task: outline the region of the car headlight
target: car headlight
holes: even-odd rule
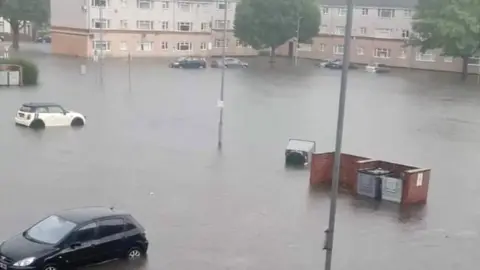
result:
[[[34,261],[37,258],[33,257],[29,257],[24,259],[23,259],[14,263],[14,266],[22,267],[31,265]]]

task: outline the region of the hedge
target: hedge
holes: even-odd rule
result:
[[[17,58],[9,58],[7,59],[0,59],[0,64],[5,64],[18,65],[22,67],[22,77],[23,85],[36,85],[37,83],[39,71],[37,65],[34,63],[28,60]]]

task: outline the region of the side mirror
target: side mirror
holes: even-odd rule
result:
[[[70,248],[74,249],[81,246],[81,243],[79,242],[75,242],[71,244],[70,247]]]

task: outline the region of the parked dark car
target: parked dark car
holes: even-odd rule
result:
[[[320,59],[316,64],[315,62],[315,66],[320,67],[325,67],[327,64],[337,62],[341,62],[341,60],[339,59]]]
[[[334,69],[342,69],[343,65],[343,61],[339,60],[335,61],[329,62],[324,65],[325,68]],[[357,69],[359,68],[355,65],[351,63],[350,62],[349,69]]]
[[[51,37],[49,36],[39,36],[41,37],[36,37],[38,38],[34,41],[37,43],[51,43]]]
[[[248,67],[248,63],[242,61],[236,58],[227,57],[226,59],[225,57],[225,67],[228,68],[246,68]],[[218,68],[223,67],[223,63],[222,59],[216,59],[211,62],[211,67],[214,68]]]
[[[111,208],[103,207],[88,207],[61,211],[42,220],[20,234],[8,239],[0,245],[0,269],[5,270],[50,270],[69,269],[119,258],[125,258],[129,260],[136,260],[147,254],[148,244],[144,228],[128,213]]]
[[[207,66],[207,62],[204,58],[198,57],[180,57],[168,65],[172,68],[206,68]]]

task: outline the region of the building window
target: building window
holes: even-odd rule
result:
[[[452,63],[453,61],[453,57],[449,56],[444,56],[444,62],[448,63]]]
[[[207,43],[205,42],[201,42],[200,46],[200,50],[207,50]]]
[[[367,16],[368,14],[369,9],[367,8],[362,8],[361,12],[362,16]]]
[[[325,7],[323,9],[322,7],[322,12],[325,16],[326,15],[329,13],[329,8]]]
[[[216,48],[220,48],[224,47],[224,43],[223,39],[215,39],[215,46]],[[225,48],[228,47],[229,42],[230,41],[226,40]]]
[[[176,49],[179,51],[191,51],[192,49],[192,43],[190,42],[181,42],[177,43]]]
[[[405,59],[406,57],[406,50],[405,49],[401,49],[400,53],[398,57],[400,59]]]
[[[220,1],[222,2],[217,2],[217,9],[223,9],[221,10],[225,9],[225,1]],[[226,7],[229,8],[230,8],[230,6]]]
[[[298,47],[298,51],[312,51],[312,44],[299,44]]]
[[[162,42],[161,43],[161,49],[164,50],[168,50],[168,42],[164,41]]]
[[[137,0],[137,7],[141,9],[152,9],[153,7],[153,0]]]
[[[380,48],[376,48],[374,51],[374,57],[377,58],[390,58],[391,52],[391,50],[390,49]]]
[[[167,21],[162,21],[161,24],[162,30],[169,30],[169,22]]]
[[[344,46],[342,45],[335,45],[333,51],[334,54],[337,55],[343,55],[344,51]]]
[[[121,0],[121,6],[123,7],[127,7],[127,0]]]
[[[345,27],[343,26],[337,26],[335,30],[335,34],[340,35],[344,35],[345,33]]]
[[[92,28],[97,29],[108,29],[110,26],[110,20],[104,19],[92,19]]]
[[[346,8],[339,8],[338,11],[338,15],[341,16],[346,16],[347,10]]]
[[[328,26],[326,25],[321,25],[320,28],[320,32],[323,33],[327,33],[328,31]]]
[[[358,55],[364,55],[364,51],[363,47],[358,47],[356,48],[357,54]]]
[[[169,1],[162,1],[162,8],[165,9],[169,9]]]
[[[409,30],[403,29],[402,29],[402,38],[409,38],[409,33],[410,35]]]
[[[120,44],[120,50],[122,51],[126,51],[128,50],[128,46],[126,41],[121,41]]]
[[[360,34],[362,35],[366,35],[367,33],[367,28],[365,27],[361,27],[360,30]]]
[[[216,20],[215,23],[215,28],[218,29],[224,29],[225,25],[225,21],[223,20]],[[226,27],[229,28],[230,22],[231,21],[227,20]]]
[[[128,21],[126,20],[120,20],[120,28],[125,29],[129,28],[128,27]]]
[[[395,17],[395,10],[393,9],[378,9],[378,17],[383,18],[391,18]]]
[[[424,53],[418,52],[416,54],[416,61],[429,62],[435,62],[435,56],[432,52],[428,51]]]
[[[178,8],[182,11],[186,12],[190,12],[191,10],[191,4],[187,2],[179,2],[178,4]]]
[[[138,45],[137,50],[140,51],[152,51],[153,47],[153,42],[147,41],[141,41],[143,42],[139,42]]]
[[[186,32],[190,32],[192,31],[192,27],[193,23],[189,22],[178,22],[177,25],[177,30],[179,31]]]
[[[5,26],[4,21],[0,21],[0,32],[5,32]]]
[[[137,29],[142,30],[153,30],[154,26],[154,22],[152,21],[139,20],[136,24],[137,25]]]
[[[413,17],[412,16],[412,12],[413,14],[412,10],[408,9],[404,10],[404,17],[409,18]]]
[[[243,45],[240,40],[237,39],[236,42],[236,47],[239,48],[243,47]]]
[[[109,0],[91,0],[91,6],[98,7],[108,7],[109,5]]]
[[[320,44],[319,45],[319,50],[320,52],[324,52],[326,47],[326,44],[322,43]]]
[[[393,29],[387,28],[379,28],[375,29],[375,36],[378,37],[391,37],[393,32]]]
[[[94,41],[93,42],[93,47],[94,51],[110,51],[110,41],[104,41],[96,40]]]
[[[202,23],[201,24],[201,31],[207,32],[210,31],[210,23],[208,22],[204,22]]]

